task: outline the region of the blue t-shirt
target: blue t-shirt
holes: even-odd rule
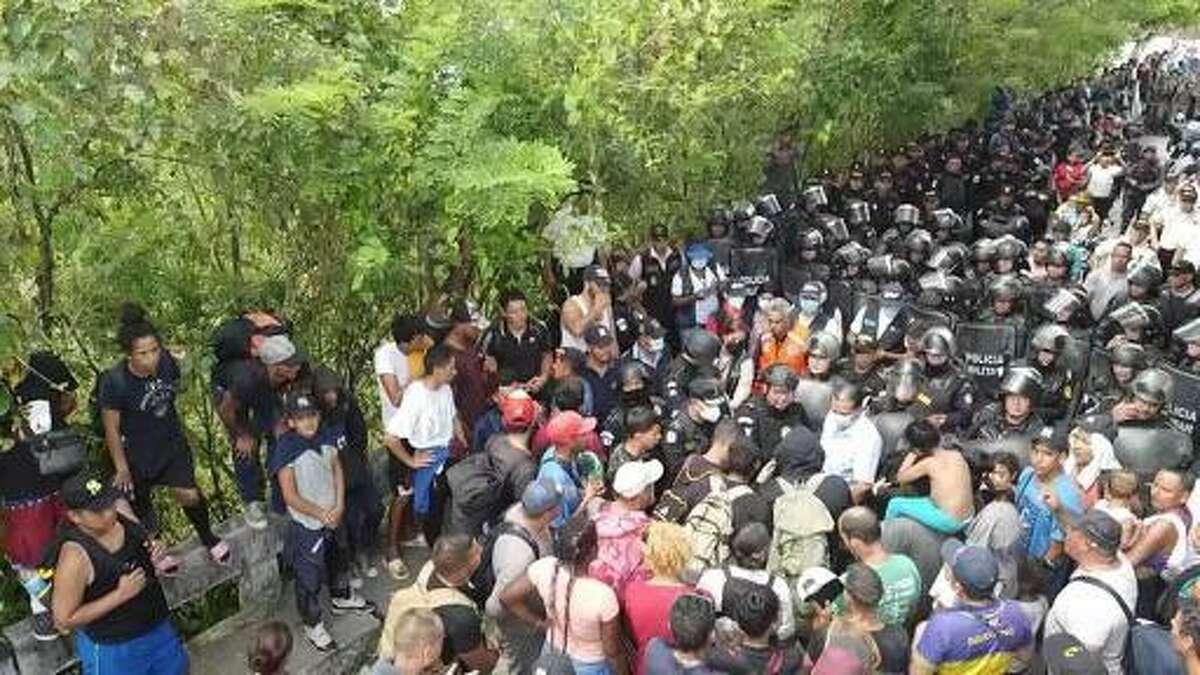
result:
[[[538,475],[538,479],[546,477],[556,484],[561,495],[560,502],[560,512],[550,526],[555,529],[564,525],[581,502],[581,490],[582,482],[574,463],[565,463],[556,458],[553,447],[549,447],[544,453],[541,459]]]
[[[937,611],[929,620],[922,636],[916,646],[917,653],[926,661],[936,666],[939,673],[950,675],[981,675],[1006,672],[1015,654],[1032,643],[1033,636],[1029,623],[1016,602],[1001,600],[989,606],[973,607],[964,606]]]
[[[1015,492],[1015,504],[1019,512],[1022,531],[1020,548],[1028,558],[1039,558],[1045,556],[1053,542],[1061,542],[1065,536],[1056,517],[1043,500],[1042,493],[1043,484],[1038,480],[1031,467],[1026,467],[1019,476]],[[1081,516],[1084,511],[1082,495],[1072,479],[1061,471],[1050,485],[1062,507],[1072,516]]]

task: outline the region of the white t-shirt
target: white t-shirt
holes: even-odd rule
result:
[[[1066,633],[1075,636],[1088,648],[1101,654],[1110,675],[1122,675],[1121,662],[1128,630],[1126,618],[1110,594],[1092,584],[1073,580],[1080,576],[1094,577],[1107,584],[1121,596],[1130,610],[1135,611],[1138,592],[1136,576],[1130,562],[1121,554],[1119,567],[1109,570],[1076,570],[1072,576],[1072,582],[1067,584],[1057,597],[1045,620],[1045,636]]]
[[[397,407],[393,406],[380,380],[381,376],[387,374],[395,376],[400,390],[404,391],[410,382],[411,378],[406,355],[402,352],[395,342],[388,341],[381,344],[374,352],[374,368],[378,393],[381,404],[381,416],[382,426],[386,429],[390,421],[397,411]]]
[[[682,269],[673,276],[671,284],[671,293],[673,297],[680,297],[684,295],[683,274],[691,275],[692,294],[697,297],[694,303],[694,309],[696,325],[702,325],[720,309],[719,296],[715,291],[719,286],[723,276],[719,271],[714,271],[712,267],[707,267],[699,273],[689,266]]]
[[[406,440],[414,449],[424,449],[444,446],[448,446],[453,437],[453,425],[456,413],[452,389],[448,384],[435,389],[430,389],[423,380],[415,380],[405,388],[401,404],[397,412],[388,423],[385,429],[388,434]]]
[[[1116,178],[1123,174],[1123,168],[1116,164],[1105,166],[1098,164],[1092,164],[1089,168],[1087,174],[1088,178],[1087,191],[1091,197],[1103,199],[1112,196],[1113,188]],[[1108,214],[1099,214],[1103,217]]]
[[[697,581],[697,589],[703,591],[712,597],[715,607],[722,608],[724,586],[728,580],[727,575],[764,586],[769,585],[779,600],[779,622],[774,633],[781,639],[787,640],[795,633],[795,621],[792,609],[792,595],[785,579],[780,576],[774,576],[766,570],[749,569],[730,565],[726,568],[705,570]]]
[[[848,484],[855,481],[874,484],[882,449],[882,439],[874,424],[864,413],[860,413],[857,419],[846,430],[837,430],[832,414],[826,416],[821,433],[820,444],[825,454],[822,472],[842,477]]]

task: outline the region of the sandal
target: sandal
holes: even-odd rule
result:
[[[408,568],[404,561],[400,558],[394,558],[387,561],[387,568],[390,575],[397,581],[404,581],[408,579],[410,575]]]
[[[209,555],[213,562],[219,565],[223,565],[228,564],[231,559],[232,551],[229,545],[224,540],[220,540],[215,545],[208,549]]]

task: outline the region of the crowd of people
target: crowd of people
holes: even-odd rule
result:
[[[1192,456],[1200,391],[1200,211],[1200,139],[1187,139],[1200,92],[1168,84],[1196,80],[1162,55],[1110,68],[1089,82],[1025,100],[998,88],[988,119],[798,182],[793,143],[782,137],[769,151],[762,196],[713,209],[699,238],[656,224],[641,247],[623,250],[562,232],[546,269],[553,310],[536,319],[522,289],[502,289],[492,313],[460,300],[399,311],[374,356],[378,427],[343,380],[299,349],[283,315],[255,307],[225,321],[213,337],[209,395],[227,432],[247,525],[265,529],[275,512],[284,524],[282,565],[293,583],[305,649],[334,650],[329,615],[377,611],[357,589],[383,571],[402,585],[388,603],[373,675],[457,672],[618,674],[817,673],[1200,673],[1200,536]],[[159,543],[153,488],[167,487],[215,565],[227,565],[238,552],[214,534],[176,405],[182,370],[145,309],[127,303],[115,331],[124,357],[100,375],[86,404],[108,470],[88,465],[85,435],[70,425],[79,385],[66,363],[49,351],[23,358],[4,425],[11,447],[0,456],[5,556],[29,593],[35,638],[52,641],[70,632],[85,673],[185,673],[188,659],[170,620],[161,580],[181,568]],[[293,642],[287,625],[270,622],[256,635],[249,660],[254,673],[282,672]],[[385,495],[372,476],[372,431],[382,438],[388,464]],[[1167,157],[1143,139],[1141,122],[1171,138]],[[410,570],[403,549],[428,548],[428,562]]]

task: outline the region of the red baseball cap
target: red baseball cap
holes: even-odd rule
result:
[[[524,390],[516,389],[506,395],[499,404],[502,425],[505,430],[523,430],[531,426],[537,414],[537,404]]]
[[[562,411],[551,417],[546,426],[546,431],[549,441],[555,445],[561,445],[575,440],[593,431],[596,426],[595,418],[582,416],[574,411]]]

